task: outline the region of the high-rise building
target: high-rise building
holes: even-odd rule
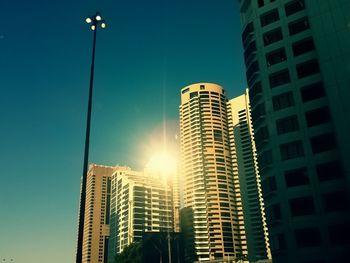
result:
[[[350,1],[344,0],[239,0],[246,72],[252,110],[252,117],[265,205],[271,251],[274,262],[279,263],[299,262],[304,263],[316,262],[320,263],[345,262],[349,260],[348,252],[350,248],[350,209],[349,200],[350,178],[350,116],[350,109],[347,105],[350,100]]]
[[[107,263],[108,246],[109,236],[109,205],[110,197],[111,175],[117,167],[113,167],[91,164],[88,171],[87,178],[86,199],[85,218],[84,223],[82,261],[84,263],[100,263],[98,262]]]
[[[231,150],[231,154],[233,165],[238,168],[233,170],[233,176],[239,181],[243,210],[248,250],[248,261],[253,262],[263,259],[267,259],[271,258],[268,241],[268,237],[264,207],[261,189],[261,181],[259,176],[252,124],[251,123],[251,117],[248,90],[246,93],[228,101],[228,112]]]
[[[233,177],[233,170],[238,168],[232,165],[230,147],[227,111],[227,100],[224,89],[217,84],[201,83],[188,86],[181,90],[180,121],[181,143],[181,174],[184,185],[184,208],[182,212],[182,218],[188,221],[181,224],[186,227],[184,235],[189,239],[193,240],[193,246],[194,252],[185,252],[189,255],[195,254],[199,261],[205,260],[242,258],[247,255],[247,248],[244,225],[242,206],[240,198],[240,189],[238,179]]]
[[[121,253],[126,246],[141,240],[143,232],[173,232],[174,228],[178,227],[179,222],[174,222],[175,214],[179,213],[173,209],[179,206],[179,200],[176,200],[177,205],[174,206],[173,197],[178,198],[178,194],[174,192],[170,184],[165,181],[156,174],[132,171],[129,167],[118,167],[111,176],[111,194],[110,217],[110,228],[109,259],[111,263],[117,253]]]

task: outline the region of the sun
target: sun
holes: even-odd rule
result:
[[[160,152],[153,155],[152,155],[150,159],[146,165],[146,170],[153,173],[159,174],[163,176],[171,176],[177,173],[177,160],[167,152]]]

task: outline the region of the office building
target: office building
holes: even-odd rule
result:
[[[134,242],[141,241],[144,232],[172,232],[179,223],[174,221],[175,216],[178,212],[173,209],[179,206],[179,199],[174,206],[173,197],[178,197],[178,194],[173,191],[172,185],[167,182],[157,174],[145,172],[137,172],[132,170],[128,167],[118,167],[111,176],[111,194],[110,217],[110,231],[109,254],[109,262],[113,262],[115,255],[122,252],[124,248]]]
[[[181,173],[184,185],[184,206],[181,217],[188,222],[182,222],[186,238],[194,241],[192,247],[195,251],[186,251],[187,255],[195,255],[194,260],[238,259],[247,256],[247,248],[239,183],[237,177],[233,178],[233,170],[238,168],[232,164],[230,148],[228,120],[227,113],[227,100],[224,89],[218,85],[207,83],[189,85],[181,90],[180,121],[181,145]],[[192,244],[186,244],[187,250]]]
[[[350,178],[350,120],[350,109],[347,105],[350,100],[350,2],[346,0],[239,0],[241,18],[246,74],[252,111],[252,118],[265,206],[272,258],[275,263],[312,263],[348,262],[348,252],[350,248],[350,211],[349,200]]]
[[[250,106],[248,92],[247,90],[246,93],[228,101],[228,113],[231,149],[231,154],[233,165],[238,167],[232,171],[235,179],[239,181],[242,203],[248,250],[248,258],[249,262],[255,262],[259,260],[271,258],[268,241],[268,237],[264,207],[261,189],[261,181],[259,176],[256,152],[252,125],[251,120]]]
[[[83,240],[82,263],[100,263],[98,262],[107,263],[108,246],[109,236],[109,212],[110,190],[111,176],[116,167],[113,167],[91,164],[88,171],[87,177],[86,200],[85,215],[83,236]]]

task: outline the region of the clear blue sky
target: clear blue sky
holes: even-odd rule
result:
[[[58,1],[36,0],[2,0],[0,6],[0,184],[0,260],[13,258],[15,263],[66,263],[74,261],[76,242],[80,176],[82,172],[83,150],[91,52],[92,34],[84,20],[85,16],[99,10],[108,23],[108,29],[98,34],[90,162],[109,165],[122,164],[139,170],[142,166],[148,142],[160,139],[159,132],[165,120],[172,138],[177,129],[180,88],[198,82],[212,82],[222,85],[231,97],[242,94],[246,85],[243,63],[237,0],[131,0],[127,1],[111,0],[62,0]]]

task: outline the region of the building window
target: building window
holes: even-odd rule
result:
[[[316,74],[320,72],[319,64],[317,60],[313,60],[297,65],[296,70],[297,68],[297,74],[299,79],[310,76],[311,75]]]
[[[264,0],[257,0],[258,6],[259,8],[264,6]]]
[[[326,133],[328,134],[324,134],[317,136],[311,138],[311,143],[312,151],[314,154],[332,150],[337,148],[336,143],[335,135],[332,133]]]
[[[247,24],[242,34],[242,42],[245,43],[249,35],[254,32],[254,27],[253,22],[249,22],[251,23]],[[246,48],[245,44],[244,47],[245,48]]]
[[[319,108],[306,112],[305,115],[306,120],[308,128],[309,127],[311,127],[319,125],[330,122],[331,119],[328,107],[326,105],[325,107]]]
[[[308,177],[306,168],[304,167],[305,168],[301,168],[285,171],[284,174],[287,188],[288,187],[294,187],[298,186],[305,185],[309,184],[309,179]]]
[[[301,216],[314,214],[315,212],[314,204],[313,200],[311,196],[306,196],[308,197],[302,197],[289,200],[290,210],[292,216]]]
[[[285,5],[285,10],[286,16],[289,16],[298,12],[305,9],[305,5],[304,0],[295,0],[290,2],[286,4]]]
[[[268,67],[282,62],[286,60],[287,60],[286,53],[284,48],[282,48],[277,50],[276,50],[269,53],[266,56],[267,65]]]
[[[258,160],[259,166],[261,169],[267,168],[266,167],[273,163],[272,155],[272,151],[271,150],[267,150],[269,151],[266,151],[258,156]]]
[[[256,130],[254,137],[255,141],[255,142],[257,146],[263,143],[263,142],[268,140],[269,136],[268,130],[267,126],[264,126]]]
[[[288,69],[285,69],[274,73],[269,76],[270,86],[270,88],[274,88],[288,83],[290,82],[290,78]]]
[[[306,30],[310,28],[309,22],[307,17],[305,17],[296,21],[291,22],[288,26],[289,28],[289,32],[291,36],[297,34]]]
[[[266,209],[266,218],[269,223],[273,223],[274,221],[279,220],[282,218],[281,213],[280,205],[278,204],[273,204],[275,205],[268,206]]]
[[[290,77],[288,69],[284,69],[284,70],[278,72],[272,73],[274,74],[269,75],[269,78],[270,88],[272,88],[289,83],[290,81]]]
[[[256,123],[260,118],[264,117],[266,112],[264,103],[261,103],[257,105],[252,111],[251,116],[254,123]]]
[[[253,41],[251,42],[250,42],[248,46],[244,51],[243,56],[244,54],[244,61],[247,67],[247,65],[248,65],[250,61],[252,56],[250,55],[255,54],[256,50],[256,43],[257,42]]]
[[[349,197],[346,191],[339,191],[337,192],[333,192],[325,194],[322,195],[324,208],[326,212],[331,212],[348,210],[349,208]]]
[[[307,38],[292,44],[294,45],[292,45],[293,54],[295,57],[306,53],[311,51],[315,50],[315,47],[314,42],[312,38]]]
[[[283,39],[282,31],[281,28],[277,28],[264,34],[263,37],[264,42],[264,46],[267,46],[271,44],[279,41]]]
[[[213,132],[214,140],[216,142],[222,142],[223,140],[222,130],[216,130],[216,128]]]
[[[273,106],[274,111],[276,111],[293,106],[294,106],[294,102],[293,93],[291,92],[287,92],[275,96],[272,98]]]
[[[251,102],[258,94],[262,94],[262,86],[260,81],[258,82],[257,82],[251,87],[249,91],[249,96]]]
[[[272,23],[279,20],[280,19],[279,16],[278,9],[276,8],[266,13],[261,15],[260,18],[261,26],[263,27]]]
[[[183,90],[182,93],[183,94],[184,94],[189,91],[189,88],[187,88]]]
[[[259,65],[257,61],[254,61],[249,67],[246,72],[246,77],[248,81],[252,78],[254,74],[256,74],[259,70]]]
[[[266,195],[277,190],[277,186],[275,177],[273,176],[269,177],[266,178],[266,179],[262,181],[262,190],[264,195]]]
[[[280,119],[276,121],[276,126],[278,135],[279,135],[295,131],[299,130],[299,126],[298,119],[296,115],[295,115]]]
[[[190,95],[190,99],[195,98],[193,97],[198,97],[198,92],[191,92]]]
[[[343,173],[341,163],[338,161],[331,161],[333,162],[322,163],[317,165],[316,168],[317,175],[319,180],[322,181],[327,181],[336,179],[341,178],[343,177]]]
[[[287,160],[304,156],[304,152],[303,148],[302,141],[298,140],[300,141],[295,141],[293,142],[280,145],[280,149],[281,157],[282,160]]]
[[[317,82],[319,83],[316,83],[302,87],[301,90],[302,101],[305,102],[311,101],[316,99],[324,97],[326,95],[325,92],[322,82]]]
[[[338,224],[329,226],[328,228],[330,241],[331,241],[331,244],[338,245],[350,244],[350,225],[347,223],[341,223],[343,224]]]
[[[271,249],[272,251],[276,251],[286,249],[286,243],[285,238],[283,234],[274,234],[276,235],[271,235],[270,241]]]
[[[319,229],[315,227],[310,227],[312,228],[307,228],[297,229],[294,231],[295,235],[295,239],[298,247],[300,248],[309,247],[320,246],[322,242],[320,233]]]

